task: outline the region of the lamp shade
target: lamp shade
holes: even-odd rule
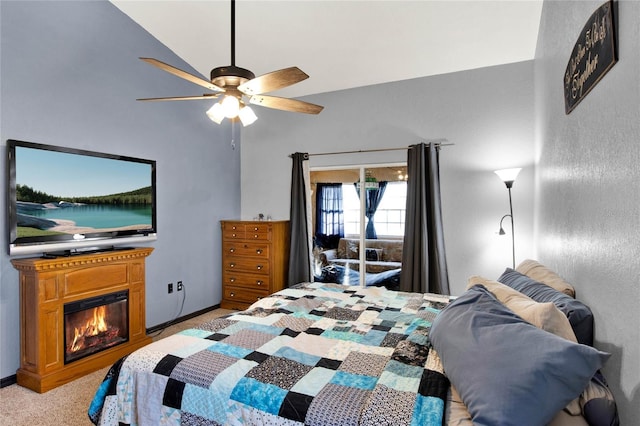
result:
[[[213,121],[218,124],[220,124],[225,117],[222,107],[219,102],[216,102],[206,113],[209,118]]]
[[[495,172],[501,180],[505,183],[508,188],[511,188],[512,184],[516,179],[519,173],[523,169],[519,168],[512,168],[508,169],[495,170]]]
[[[258,118],[251,108],[248,106],[244,106],[240,111],[239,113],[239,117],[242,123],[245,127],[255,122]]]

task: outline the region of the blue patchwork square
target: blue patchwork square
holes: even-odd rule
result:
[[[377,381],[376,377],[362,375],[349,373],[344,371],[337,371],[331,380],[330,383],[343,386],[348,387],[356,388],[364,390],[372,390],[375,386]]]
[[[372,329],[361,339],[360,343],[373,346],[379,346],[384,339],[387,333],[384,331]]]
[[[289,347],[284,346],[277,351],[273,355],[275,356],[289,359],[311,367],[315,366],[321,359],[319,356],[301,352]]]
[[[214,343],[207,348],[210,351],[226,355],[232,357],[240,359],[245,357],[250,354],[254,350],[239,347],[227,344],[223,342],[212,342]]]
[[[285,390],[270,384],[260,382],[254,379],[245,377],[239,380],[231,394],[231,399],[239,402],[251,407],[276,415],[278,414],[281,406],[288,392]]]
[[[417,395],[416,402],[411,423],[411,426],[438,426],[442,425],[442,413],[444,409],[444,401],[441,399],[433,397],[426,397],[421,395]]]

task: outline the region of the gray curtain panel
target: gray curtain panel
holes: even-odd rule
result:
[[[289,263],[288,286],[290,287],[298,283],[311,281],[311,267],[309,257],[309,236],[307,226],[306,195],[306,188],[305,184],[303,162],[308,160],[309,156],[308,153],[295,153],[291,155],[293,162],[291,184],[290,223],[290,248]]]
[[[385,180],[378,183],[378,188],[374,189],[365,189],[365,215],[367,219],[367,223],[365,233],[365,239],[377,239],[377,235],[373,219],[385,191],[387,183]],[[360,197],[360,190],[357,182],[353,184],[359,199]]]
[[[422,143],[408,147],[408,172],[405,229],[400,286],[400,290],[404,291],[425,293],[450,294],[442,221],[439,173],[439,145]]]

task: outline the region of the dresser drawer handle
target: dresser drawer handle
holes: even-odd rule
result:
[[[233,232],[232,237],[236,237],[237,235],[238,234],[234,233]]]
[[[262,254],[263,252],[263,250],[261,249],[257,249],[256,252],[258,254]]]
[[[263,266],[264,265],[257,265],[257,269],[260,270],[262,270]]]
[[[254,238],[256,239],[260,237],[259,236],[258,234],[254,234]]]
[[[258,231],[259,229],[259,227],[254,227],[254,231]]]
[[[233,248],[229,249],[230,254],[231,253],[234,253],[235,252],[235,248]]]
[[[232,226],[232,230],[236,230],[238,228],[236,226]]]
[[[264,282],[261,280],[257,280],[256,283],[258,286],[262,286]]]
[[[236,266],[235,263],[231,263],[229,264],[230,268],[234,268]]]
[[[230,295],[230,297],[235,297],[235,293],[233,292],[231,292]]]
[[[257,296],[257,300],[261,300],[263,298],[261,296]]]
[[[237,280],[233,277],[232,277],[228,280],[232,283],[233,283]]]

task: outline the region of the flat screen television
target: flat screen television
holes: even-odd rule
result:
[[[8,251],[10,255],[40,253],[56,255],[65,255],[112,248],[126,244],[155,240],[157,236],[156,213],[156,161],[15,140],[7,140],[7,158],[8,184],[7,193]]]

